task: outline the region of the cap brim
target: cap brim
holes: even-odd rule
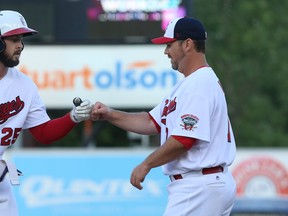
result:
[[[27,36],[37,34],[38,32],[32,29],[28,28],[17,28],[19,29],[15,29],[11,31],[9,31],[7,32],[0,36],[5,37],[16,35],[20,35]]]
[[[164,44],[169,43],[177,40],[173,38],[161,37],[157,37],[159,38],[155,38],[151,40],[152,43],[157,44]]]

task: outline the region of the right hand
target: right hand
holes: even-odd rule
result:
[[[131,174],[130,179],[130,183],[135,187],[140,190],[144,189],[141,183],[143,183],[145,179],[145,178],[150,171],[150,168],[148,166],[147,167],[143,161],[141,164],[134,168],[134,169]]]
[[[70,117],[75,123],[79,123],[86,120],[90,119],[90,117],[92,106],[90,101],[88,100],[84,100],[80,105],[76,107],[75,105],[73,109],[72,109],[70,113]]]
[[[97,102],[93,105],[91,115],[91,120],[95,121],[100,120],[105,120],[107,119],[107,115],[111,110],[111,108],[110,108],[104,104],[100,102]]]

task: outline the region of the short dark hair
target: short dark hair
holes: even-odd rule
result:
[[[201,52],[205,54],[205,40],[193,40],[195,48],[195,49],[197,52]]]

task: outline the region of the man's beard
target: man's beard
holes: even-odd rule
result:
[[[5,51],[1,53],[0,54],[0,62],[1,62],[7,67],[14,67],[18,65],[20,61],[18,60],[20,59],[14,60],[13,60],[6,55],[5,52]]]
[[[178,64],[177,64],[171,60],[171,66],[173,70],[178,70]]]

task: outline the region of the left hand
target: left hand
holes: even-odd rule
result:
[[[70,116],[73,122],[77,123],[90,119],[90,117],[92,106],[90,101],[88,100],[83,100],[83,102],[78,106],[73,108],[70,113]]]

